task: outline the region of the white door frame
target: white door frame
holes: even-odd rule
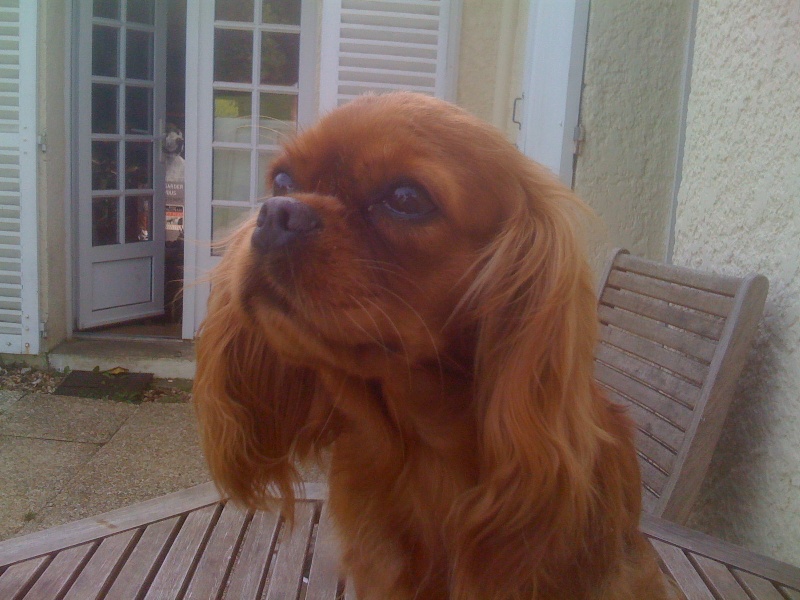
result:
[[[184,214],[184,282],[182,332],[182,339],[193,339],[197,328],[198,314],[207,301],[209,290],[208,284],[201,282],[199,264],[205,246],[200,243],[199,211],[197,206],[201,187],[204,193],[209,193],[209,183],[200,184],[199,178],[201,173],[210,173],[211,153],[201,152],[201,148],[210,148],[212,133],[210,125],[202,126],[211,122],[213,109],[207,95],[211,93],[211,83],[205,70],[201,70],[201,65],[213,64],[213,44],[208,43],[209,36],[214,34],[208,31],[209,23],[213,30],[214,8],[213,3],[200,0],[187,0],[186,62],[185,125],[184,129],[185,151]],[[201,99],[201,89],[205,94]]]
[[[528,156],[549,168],[567,185],[572,186],[575,130],[578,124],[590,0],[531,0],[527,34],[523,89],[522,125],[517,145]]]

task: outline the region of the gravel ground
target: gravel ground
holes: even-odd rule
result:
[[[66,374],[50,369],[42,369],[22,364],[8,364],[0,362],[0,389],[27,393],[34,392],[52,394]],[[178,379],[154,379],[149,389],[144,392],[141,402],[188,402],[191,398],[191,381]]]

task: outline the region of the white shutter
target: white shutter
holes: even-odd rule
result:
[[[6,0],[0,4],[0,351],[14,354],[39,352],[37,199],[36,194],[36,82],[37,0]]]
[[[323,5],[322,35],[320,69],[320,106],[322,111],[331,109],[367,92],[382,93],[395,90],[411,90],[453,100],[460,10],[460,0],[326,0]]]

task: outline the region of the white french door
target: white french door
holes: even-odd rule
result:
[[[311,123],[316,115],[314,97],[316,73],[316,2],[296,0],[221,0],[203,2],[190,0],[187,7],[186,206],[186,281],[202,279],[218,261],[220,251],[213,246],[254,210],[268,193],[265,178],[267,167],[285,138],[294,134],[298,127]],[[205,284],[192,286],[192,293],[184,296],[183,338],[192,338],[203,315],[209,286]]]
[[[77,191],[78,271],[77,317],[79,329],[161,314],[164,309],[164,254],[165,246],[164,167],[160,156],[163,134],[165,102],[165,2],[158,0],[78,0],[77,112],[77,153],[76,176]]]

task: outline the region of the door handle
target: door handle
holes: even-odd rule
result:
[[[512,122],[518,125],[518,129],[521,130],[522,122],[517,119],[517,110],[518,102],[524,100],[524,95],[515,98],[513,102],[512,113]]]

